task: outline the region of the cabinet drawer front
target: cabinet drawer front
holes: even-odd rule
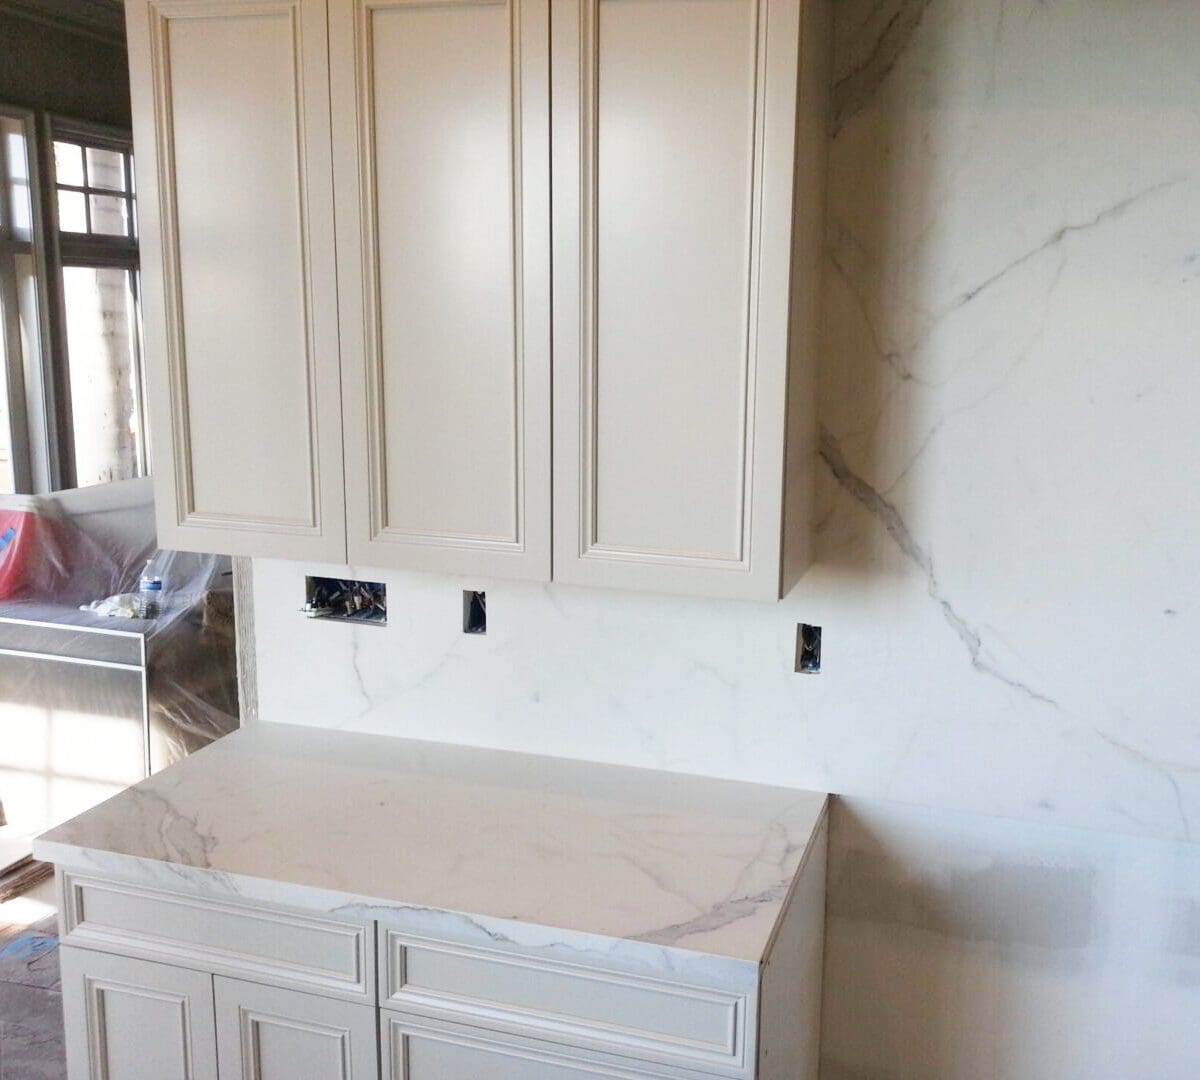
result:
[[[654,1065],[644,1061],[572,1054],[543,1041],[493,1038],[480,1030],[384,1013],[381,1018],[381,1052],[383,1080],[600,1080],[704,1080],[713,1074]]]
[[[159,892],[117,883],[63,874],[65,941],[96,949],[148,955],[174,962],[356,1000],[365,1000],[374,980],[364,926],[198,897]]]
[[[742,995],[429,941],[381,928],[381,961],[387,974],[382,1007],[448,1018],[505,1031],[533,1034],[540,1038],[740,1076],[746,1066],[746,1000]]]

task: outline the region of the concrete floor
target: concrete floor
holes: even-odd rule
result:
[[[63,1040],[56,912],[52,879],[35,886],[30,892],[0,905],[0,1080],[66,1080]]]

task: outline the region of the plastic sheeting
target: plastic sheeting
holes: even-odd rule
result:
[[[99,728],[133,735],[120,725],[126,721],[139,727],[142,758],[132,779],[160,769],[239,726],[231,564],[229,557],[157,550],[153,542],[152,490],[147,482],[129,482],[119,494],[126,501],[114,509],[115,494],[98,491],[93,501],[81,491],[58,497],[0,496],[0,552],[0,576],[6,595],[0,596],[0,715],[7,704],[31,706],[47,715],[96,716]],[[149,559],[149,571],[164,580],[160,615],[150,620],[110,617],[83,610],[79,607],[120,593],[135,593]],[[93,520],[105,515],[121,522],[121,528],[95,528]],[[125,762],[107,771],[114,781],[127,770]]]

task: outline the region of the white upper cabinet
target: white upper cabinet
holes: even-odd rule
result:
[[[128,0],[161,544],[176,547],[454,573],[766,600],[785,593],[807,564],[814,451],[814,378],[821,246],[828,35],[826,0],[328,0]]]
[[[554,0],[553,23],[555,580],[744,598],[776,598],[807,561],[816,296],[820,256],[825,28],[816,2],[801,34],[801,0]],[[797,468],[784,468],[789,442]]]
[[[163,547],[337,561],[346,557],[325,3],[321,0],[128,0],[127,11],[141,236],[144,318],[160,543]]]
[[[548,580],[550,576],[549,12],[545,0],[338,0],[331,8],[331,55],[343,371],[349,559],[351,563]]]

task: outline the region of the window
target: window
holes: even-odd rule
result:
[[[55,118],[38,119],[28,111],[0,108],[0,493],[46,491],[142,476],[149,473],[140,335],[137,217],[132,148],[128,134]]]
[[[99,236],[109,236],[135,240],[133,205],[132,155],[123,147],[116,149],[60,139],[53,141],[59,226],[63,232]]]
[[[132,149],[128,139],[57,121],[53,127],[54,184],[61,280],[62,334],[66,358],[66,395],[69,405],[70,458],[77,487],[147,474],[143,381],[138,320],[138,249]]]

